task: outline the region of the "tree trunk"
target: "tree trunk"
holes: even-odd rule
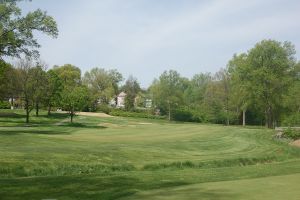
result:
[[[27,99],[25,101],[26,117],[26,123],[29,123],[29,103]]]
[[[171,106],[169,101],[168,104],[169,108],[168,111],[169,109],[168,118],[170,122],[171,120]]]
[[[48,108],[48,115],[52,114],[51,113],[51,105],[49,103]]]
[[[268,107],[265,113],[265,122],[266,128],[268,128],[272,129],[273,127],[273,118],[272,111],[271,107]]]
[[[230,122],[228,114],[228,109],[226,112],[227,117],[226,115],[226,125],[229,126],[230,124]]]
[[[243,126],[247,125],[246,124],[246,111],[247,110],[243,109]]]
[[[73,123],[74,109],[72,107],[70,114],[71,119],[71,123]]]
[[[39,103],[37,101],[36,106],[36,115],[38,118],[39,114]]]
[[[265,115],[265,127],[268,128],[268,115],[266,110]]]

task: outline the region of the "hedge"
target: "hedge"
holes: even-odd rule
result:
[[[144,112],[130,112],[122,110],[120,110],[114,109],[116,110],[112,110],[109,114],[113,116],[131,117],[137,118],[141,118],[158,119],[165,119],[165,116],[160,116],[154,115],[150,113]]]

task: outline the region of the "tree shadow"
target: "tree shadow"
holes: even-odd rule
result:
[[[147,199],[155,199],[155,195],[159,197],[171,195],[175,197],[178,196],[184,197],[184,199],[212,199],[216,200],[221,199],[233,199],[237,197],[236,195],[224,190],[211,190],[200,188],[194,188],[190,189],[178,190],[175,186],[181,186],[188,185],[188,182],[178,181],[172,181],[165,183],[161,180],[152,181],[148,182],[142,178],[117,175],[115,176],[98,177],[92,176],[81,176],[43,177],[20,179],[0,179],[0,196],[5,197],[8,199],[101,199],[106,200],[119,199],[123,198],[128,199],[133,195],[137,195],[133,197],[147,197]],[[156,188],[163,192],[155,193]]]
[[[0,130],[0,135],[12,135],[29,134],[36,134],[53,135],[68,135],[71,133],[66,131],[49,130],[23,130],[25,129],[21,130],[16,130],[16,129],[14,130]]]
[[[25,116],[26,115],[20,114],[9,112],[5,113],[7,112],[0,112],[0,119],[3,117],[16,118],[16,119],[20,118],[24,118]]]
[[[84,123],[84,124],[82,123],[63,123],[57,126],[68,127],[72,127],[81,128],[85,128],[100,129],[104,129],[108,127],[99,125]]]
[[[29,121],[30,121],[27,125],[25,122],[26,118],[26,114],[21,114],[10,112],[1,112],[0,115],[0,123],[5,123],[0,126],[1,127],[10,127],[14,126],[21,127],[31,127],[48,126],[54,124],[67,118],[69,114],[63,113],[52,113],[51,115],[43,114],[38,115],[40,116],[30,115]],[[10,125],[4,124],[7,123],[11,124]]]
[[[67,113],[52,113],[49,115],[40,115],[42,116],[49,119],[58,119],[62,120],[68,118],[69,116],[69,114]]]

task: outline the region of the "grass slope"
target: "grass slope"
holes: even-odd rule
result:
[[[186,193],[197,194],[197,187],[206,187],[207,182],[215,182],[217,188],[222,189],[222,181],[234,181],[224,183],[224,190],[231,190],[235,194],[234,184],[242,186],[244,179],[278,176],[300,173],[300,150],[272,139],[273,131],[259,128],[226,127],[215,125],[205,125],[189,123],[171,123],[161,120],[153,120],[129,118],[102,118],[83,116],[77,116],[74,124],[69,124],[66,114],[57,114],[47,117],[44,112],[40,117],[32,117],[32,123],[29,127],[24,124],[24,116],[22,111],[18,111],[14,114],[9,111],[0,111],[0,199],[114,199],[149,198],[154,195],[152,199],[170,197],[177,195],[183,199],[191,199]],[[217,191],[205,199],[227,199],[219,197]],[[242,190],[230,199],[240,199],[241,195],[249,193]],[[291,200],[296,194],[300,195],[300,190],[290,195]],[[266,194],[273,194],[270,188],[266,187]],[[262,182],[268,183],[268,178],[258,179]],[[253,195],[258,191],[253,185]],[[255,185],[256,179],[248,180]],[[194,192],[190,192],[189,187],[195,188]],[[284,183],[289,183],[288,179],[284,179]],[[274,193],[273,197],[279,196]],[[158,196],[163,193],[162,197]]]

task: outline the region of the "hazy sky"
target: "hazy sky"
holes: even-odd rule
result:
[[[291,41],[296,47],[298,59],[300,55],[300,0],[220,0],[216,1],[210,0],[61,0],[57,1],[49,0],[34,0],[30,2],[26,1],[20,4],[25,12],[38,8],[45,10],[58,21],[59,37],[55,39],[40,35],[37,36],[42,47],[40,50],[42,59],[47,62],[50,66],[68,63],[78,66],[84,72],[94,67],[100,67],[109,69],[113,68],[117,69],[126,77],[130,75],[136,76],[143,87],[147,86],[165,70],[174,69],[184,76],[189,77],[196,73],[205,72],[215,72],[225,66],[234,53],[244,52],[253,47],[255,43],[263,39],[274,39],[282,41]]]

